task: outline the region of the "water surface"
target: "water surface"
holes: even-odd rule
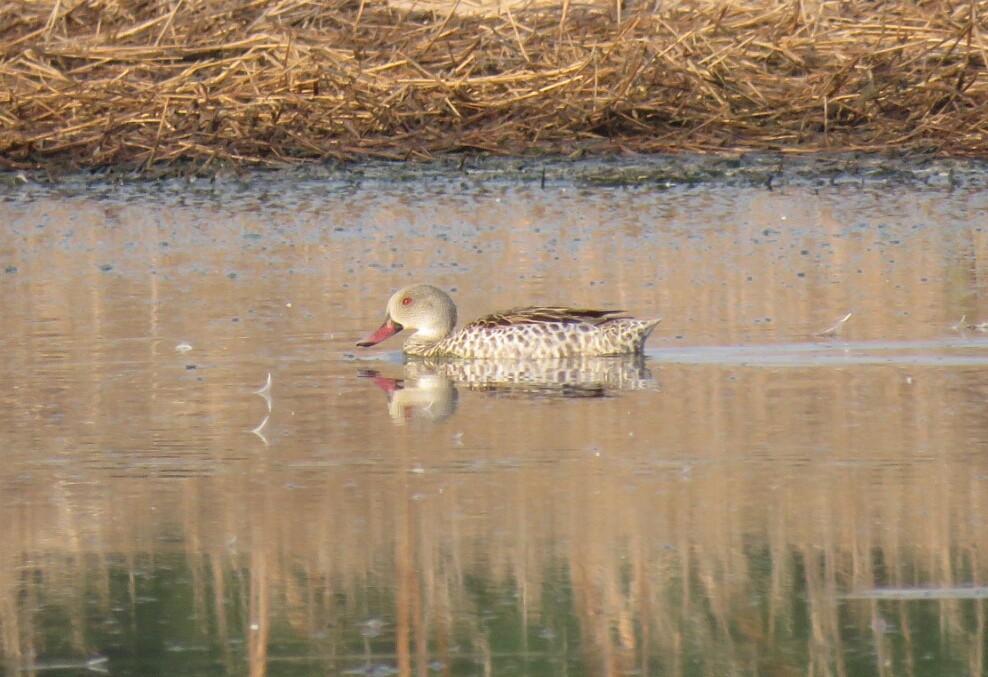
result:
[[[988,332],[988,191],[978,182],[965,186],[799,180],[767,187],[726,183],[689,187],[607,188],[558,179],[545,184],[461,175],[332,181],[261,175],[208,183],[15,185],[0,201],[0,454],[0,630],[6,672],[136,675],[515,674],[694,674],[981,675],[985,670],[985,588],[988,584]],[[663,318],[642,363],[562,366],[495,379],[400,362],[400,336],[368,351],[354,344],[378,325],[393,290],[419,280],[451,290],[462,320],[522,303],[598,305]]]

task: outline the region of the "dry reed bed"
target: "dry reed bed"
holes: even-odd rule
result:
[[[46,0],[0,6],[0,165],[10,168],[130,166],[202,170],[221,165],[370,157],[427,159],[457,150],[498,153],[636,151],[891,150],[978,156],[988,151],[988,0],[877,3],[760,1],[747,3],[699,2],[643,9],[565,4],[485,14],[399,10],[376,1],[314,0],[221,0],[205,3],[157,0],[141,2]]]

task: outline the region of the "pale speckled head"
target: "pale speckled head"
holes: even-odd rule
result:
[[[439,288],[425,284],[416,284],[404,288],[396,292],[388,302],[385,320],[381,327],[370,336],[356,345],[364,347],[374,345],[404,329],[416,330],[416,338],[438,341],[448,335],[453,329],[456,323],[456,308],[449,296]]]

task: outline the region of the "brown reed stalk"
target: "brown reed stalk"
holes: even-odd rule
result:
[[[499,12],[457,2],[402,10],[373,0],[267,0],[196,3],[155,0],[134,5],[108,0],[53,0],[5,4],[0,10],[0,164],[8,168],[34,168],[54,164],[83,168],[119,164],[152,170],[177,164],[193,168],[218,162],[270,165],[325,159],[351,160],[363,157],[432,158],[444,153],[480,150],[487,153],[689,152],[880,150],[984,157],[988,146],[988,0],[906,2],[899,0],[863,5],[827,0],[812,4],[775,0],[738,4],[708,1],[661,6],[600,4],[506,5]]]

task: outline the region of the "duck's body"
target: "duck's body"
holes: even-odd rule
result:
[[[371,346],[406,328],[417,330],[404,342],[403,351],[411,356],[430,357],[537,359],[582,356],[591,357],[642,353],[647,338],[660,320],[641,320],[616,316],[623,311],[553,307],[529,307],[517,308],[484,316],[455,331],[456,315],[455,305],[445,292],[431,285],[418,284],[399,290],[389,300],[385,321],[377,331],[357,345]]]

